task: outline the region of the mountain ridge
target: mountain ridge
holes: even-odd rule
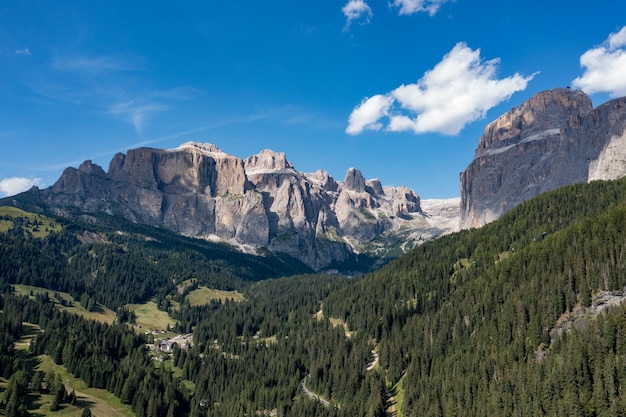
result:
[[[77,168],[67,168],[55,184],[43,190],[33,189],[24,193],[58,214],[69,208],[85,212],[100,212],[121,216],[133,222],[162,227],[187,235],[253,246],[287,254],[318,270],[332,268],[361,254],[383,259],[393,253],[398,254],[424,241],[457,229],[449,220],[451,207],[435,211],[446,215],[441,218],[422,212],[419,195],[406,187],[383,186],[378,178],[366,180],[357,168],[349,168],[343,181],[337,181],[323,169],[310,174],[297,171],[283,152],[276,152],[266,149],[245,159],[226,154],[213,144],[187,142],[174,149],[139,148],[116,154],[110,162],[108,172],[88,159]],[[23,195],[7,199],[15,205],[30,198]]]
[[[356,268],[362,272],[425,241],[462,228],[479,227],[496,219],[516,205],[537,195],[570,184],[626,176],[626,97],[615,99],[594,108],[589,97],[583,91],[559,88],[540,92],[487,125],[478,143],[474,159],[460,176],[460,203],[453,199],[430,205],[431,212],[425,211],[420,196],[408,187],[383,185],[379,179],[366,179],[358,169],[349,167],[343,180],[338,180],[322,169],[309,173],[299,172],[284,153],[265,149],[244,159],[227,154],[214,144],[187,142],[173,149],[139,148],[114,155],[107,171],[88,159],[77,168],[67,168],[55,184],[45,190],[31,189],[26,196],[9,198],[16,204],[31,199],[59,214],[70,208],[85,212],[102,212],[123,217],[134,222],[166,228],[185,235],[229,242],[240,247],[264,248],[297,258],[315,270],[328,270],[362,255],[383,261]]]

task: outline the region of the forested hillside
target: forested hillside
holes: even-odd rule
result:
[[[622,391],[626,384],[626,308],[617,307],[598,314],[584,308],[597,304],[599,294],[620,296],[626,284],[626,180],[565,187],[520,205],[497,222],[429,242],[362,279],[323,275],[299,275],[267,280],[297,270],[279,260],[208,251],[210,247],[157,230],[121,224],[102,229],[61,222],[62,230],[49,230],[47,236],[34,236],[31,225],[14,222],[2,232],[3,313],[0,322],[3,332],[1,361],[6,379],[17,374],[22,381],[38,375],[11,347],[21,333],[21,322],[37,323],[43,331],[31,345],[31,355],[45,354],[87,382],[113,392],[139,416],[230,416],[253,415],[304,416],[485,416],[604,416],[626,415]],[[194,346],[175,349],[156,363],[145,345],[150,341],[126,324],[99,324],[61,312],[41,297],[29,300],[9,295],[11,283],[27,283],[85,295],[122,312],[126,303],[153,299],[176,320],[179,333],[193,331]],[[193,278],[207,286],[240,289],[245,301],[190,305],[179,283]],[[26,410],[9,404],[10,395],[5,395],[5,411]],[[569,331],[564,324],[575,312],[580,315]]]
[[[177,285],[192,278],[199,284],[222,290],[242,289],[248,282],[311,271],[298,260],[266,253],[260,256],[241,253],[229,246],[181,236],[165,230],[135,224],[110,216],[83,216],[77,219],[61,218],[55,220],[56,230],[41,224],[50,217],[30,214],[10,207],[0,207],[0,224],[6,232],[0,234],[0,278],[4,283],[33,285],[68,292],[76,299],[87,297],[114,310],[130,303],[139,303],[155,297],[162,302],[169,294],[175,294]]]
[[[346,321],[351,328],[362,329],[380,344],[380,362],[391,385],[402,379],[405,415],[426,416],[455,415],[620,415],[626,410],[620,387],[626,386],[625,357],[626,323],[621,309],[587,321],[587,326],[552,340],[551,333],[560,317],[578,306],[588,306],[599,291],[621,291],[626,284],[626,181],[571,186],[541,196],[516,208],[496,223],[443,238],[421,247],[363,280],[348,291],[337,292],[325,301],[325,312]]]

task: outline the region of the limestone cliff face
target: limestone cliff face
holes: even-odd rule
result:
[[[108,172],[86,160],[78,169],[68,168],[54,185],[42,192],[49,206],[56,209],[73,208],[88,212],[104,212],[122,216],[133,221],[163,227],[192,236],[219,238],[233,242],[252,245],[291,255],[318,270],[336,262],[341,262],[354,253],[365,252],[381,255],[399,246],[407,249],[423,240],[449,231],[447,226],[443,230],[428,220],[421,209],[418,195],[406,187],[383,187],[379,180],[365,180],[360,171],[351,167],[342,183],[322,170],[309,174],[298,172],[282,153],[265,150],[244,160],[226,154],[213,145],[190,142],[169,150],[142,148],[115,155],[110,164]],[[400,244],[398,234],[404,236]]]
[[[542,92],[502,116],[487,126],[479,142],[474,160],[461,175],[461,228],[478,227],[494,220],[516,205],[539,194],[565,185],[599,179],[616,179],[626,174],[626,141],[624,129],[626,125],[626,98],[615,99],[593,110],[590,99],[581,91],[566,89],[556,89]]]
[[[582,131],[589,134],[593,141],[602,147],[597,158],[590,161],[588,173],[588,181],[597,180],[607,180],[620,178],[626,175],[626,98],[622,98],[610,101],[599,107],[593,112],[590,125],[586,129],[592,128],[590,132]],[[578,124],[576,121],[572,121],[572,128],[575,129]]]

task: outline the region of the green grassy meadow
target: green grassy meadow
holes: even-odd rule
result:
[[[62,228],[61,224],[50,218],[39,214],[27,212],[15,207],[5,206],[0,206],[0,216],[7,216],[13,218],[19,218],[24,219],[25,223],[24,225],[26,230],[30,232],[35,238],[43,238],[47,236],[52,232],[60,232]],[[0,232],[4,233],[11,229],[14,225],[14,220],[1,219],[0,222]]]
[[[214,300],[218,300],[222,302],[231,299],[234,301],[244,301],[244,295],[236,291],[225,291],[212,289],[202,286],[191,292],[186,297],[191,306],[197,306],[207,304]]]
[[[83,316],[83,317],[105,323],[113,323],[116,319],[115,312],[100,304],[96,304],[94,311],[89,311],[83,307],[79,301],[75,300],[70,294],[63,292],[27,285],[18,284],[14,285],[15,291],[18,295],[29,296],[33,298],[37,295],[47,293],[49,299],[53,301],[56,307],[63,311]]]
[[[125,306],[129,311],[133,311],[136,315],[136,322],[137,326],[141,326],[141,331],[166,330],[170,326],[175,326],[176,321],[169,316],[166,312],[157,309],[157,305],[154,301],[150,301],[144,304],[129,304]]]
[[[62,376],[68,392],[75,391],[77,398],[76,406],[63,404],[61,410],[54,412],[50,411],[50,405],[52,401],[52,395],[41,395],[39,401],[36,401],[40,408],[32,410],[36,414],[47,416],[80,416],[83,408],[89,407],[93,415],[99,417],[134,417],[135,415],[128,405],[122,404],[120,399],[104,389],[90,388],[80,379],[75,377],[71,374],[62,366],[56,365],[48,355],[40,355],[36,359],[39,363],[36,370],[47,372],[51,371]]]

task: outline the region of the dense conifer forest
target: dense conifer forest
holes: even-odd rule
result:
[[[626,283],[626,180],[567,186],[520,205],[498,221],[479,229],[460,232],[427,243],[363,278],[307,274],[304,266],[285,258],[244,255],[224,247],[113,219],[94,217],[97,221],[56,220],[63,227],[35,236],[32,221],[6,216],[0,233],[1,325],[0,350],[1,375],[6,381],[0,407],[5,415],[20,416],[31,413],[28,400],[43,390],[53,390],[59,403],[72,402],[72,394],[55,382],[55,376],[38,373],[14,347],[26,322],[38,325],[42,330],[30,345],[29,357],[46,355],[89,385],[111,391],[138,416],[238,416],[249,415],[306,416],[613,416],[626,415],[626,307],[600,308],[607,296],[621,297]],[[176,321],[175,330],[181,333],[193,332],[193,345],[158,356],[146,346],[154,341],[128,323],[125,305],[152,300]],[[66,292],[88,304],[100,303],[119,312],[116,323],[105,324],[64,312],[44,297],[19,297],[11,291],[14,284],[27,284]],[[241,290],[245,301],[211,302],[192,306],[180,284],[189,279],[206,287]]]

